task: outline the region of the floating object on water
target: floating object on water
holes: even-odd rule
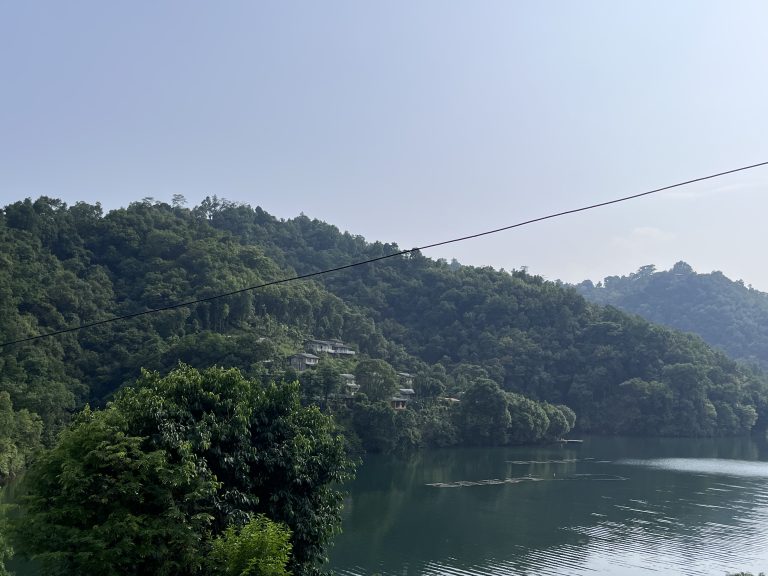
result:
[[[453,488],[477,486],[499,485],[506,484],[517,484],[525,482],[538,482],[547,480],[554,481],[581,480],[610,481],[623,481],[628,480],[628,478],[616,475],[604,474],[575,474],[555,479],[554,474],[552,479],[530,476],[499,479],[488,479],[473,481],[464,480],[451,482],[446,482],[426,483],[427,486],[442,488]]]
[[[527,477],[496,479],[489,479],[474,481],[463,481],[431,483],[425,484],[428,486],[442,488],[449,488],[475,486],[500,485],[505,484],[516,484],[524,482],[535,482],[545,480],[541,478],[527,476]]]

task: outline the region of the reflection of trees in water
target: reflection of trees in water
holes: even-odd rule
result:
[[[733,486],[745,486],[745,490],[723,486],[724,478],[616,464],[622,458],[696,457],[705,458],[755,458],[759,448],[749,440],[598,439],[585,443],[582,449],[550,447],[447,450],[421,453],[415,460],[404,461],[380,456],[368,458],[360,470],[336,552],[332,555],[347,566],[356,565],[371,570],[404,573],[408,565],[416,572],[425,565],[446,562],[457,568],[479,566],[492,559],[518,570],[530,569],[561,549],[568,549],[569,563],[585,562],[596,527],[607,526],[604,538],[692,542],[706,532],[708,525],[734,526],[753,515],[759,503],[750,484],[734,480]],[[538,482],[439,488],[427,484],[529,476],[545,479]],[[627,481],[607,481],[610,476],[625,476]]]

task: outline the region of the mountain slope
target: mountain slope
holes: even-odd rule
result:
[[[504,388],[550,402],[567,404],[578,412],[582,429],[605,432],[707,435],[736,425],[732,414],[740,413],[742,423],[750,420],[748,405],[757,409],[763,427],[767,418],[764,377],[737,366],[732,360],[705,345],[699,338],[656,326],[613,309],[590,305],[573,290],[522,272],[508,273],[487,268],[457,267],[415,253],[323,277],[323,283],[336,295],[366,311],[385,335],[429,363],[478,365]],[[247,244],[258,238],[267,253],[304,273],[397,251],[396,244],[369,243],[325,223],[302,216],[285,221],[275,219],[259,209],[213,200],[207,202],[205,216],[213,226],[230,232]],[[630,404],[634,415],[625,419]]]
[[[612,305],[623,310],[637,314],[650,321],[697,334],[710,344],[724,351],[733,358],[768,368],[768,295],[746,286],[740,281],[732,281],[719,272],[697,274],[686,262],[679,262],[669,271],[656,271],[653,266],[646,266],[627,276],[610,276],[596,286],[586,280],[575,288],[584,296],[595,303]]]
[[[12,421],[28,422],[27,413],[41,417],[47,442],[85,401],[100,403],[145,367],[167,371],[181,360],[198,367],[215,364],[236,367],[257,378],[295,377],[284,367],[286,357],[299,349],[305,337],[340,338],[360,351],[359,358],[383,359],[397,369],[415,374],[415,387],[459,396],[474,386],[497,387],[544,402],[568,405],[577,412],[580,429],[610,434],[725,435],[767,428],[768,392],[764,374],[741,367],[696,337],[662,328],[616,310],[587,303],[576,291],[525,273],[450,265],[415,253],[307,281],[290,283],[10,347],[0,354],[0,393],[6,392]],[[0,337],[5,341],[255,285],[271,280],[395,252],[397,245],[371,242],[305,216],[281,221],[261,210],[210,199],[193,209],[146,201],[104,215],[99,207],[80,203],[70,207],[48,197],[7,205],[0,213]],[[390,418],[386,413],[373,411],[366,418]]]

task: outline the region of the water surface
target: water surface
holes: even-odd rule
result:
[[[406,459],[378,456],[366,457],[346,501],[343,530],[331,552],[331,569],[342,575],[380,574],[385,575],[449,574],[454,575],[582,574],[599,575],[696,574],[721,576],[728,571],[768,571],[768,446],[749,439],[722,439],[716,440],[587,438],[582,445],[430,451]]]

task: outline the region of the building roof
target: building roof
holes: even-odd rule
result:
[[[299,353],[292,355],[291,358],[295,358],[314,359],[318,359],[319,361],[319,357],[315,355],[308,353]]]

